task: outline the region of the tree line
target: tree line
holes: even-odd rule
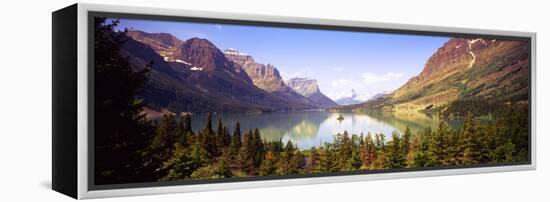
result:
[[[228,129],[219,118],[216,129],[213,128],[211,114],[207,118],[206,127],[195,133],[191,128],[191,116],[188,114],[181,117],[179,123],[174,115],[164,115],[159,122],[151,148],[152,160],[157,166],[156,172],[160,180],[210,179],[245,176],[258,176],[287,175],[308,173],[409,168],[481,164],[488,163],[518,162],[527,160],[527,136],[525,114],[518,112],[514,112],[492,124],[484,124],[470,115],[466,117],[463,128],[453,131],[442,121],[437,129],[428,128],[414,135],[408,127],[402,134],[395,131],[387,141],[384,134],[350,134],[346,131],[335,135],[333,142],[317,147],[301,150],[289,139],[285,144],[281,141],[264,142],[258,129],[246,131],[242,136],[239,123],[236,124],[232,134],[228,133]]]

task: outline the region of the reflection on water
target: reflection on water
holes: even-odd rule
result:
[[[285,142],[290,139],[300,147],[304,149],[319,145],[325,142],[332,142],[334,134],[341,133],[345,130],[352,134],[382,133],[388,136],[394,131],[402,133],[408,125],[413,133],[423,130],[426,127],[437,128],[438,124],[440,120],[438,116],[430,116],[420,113],[336,113],[321,111],[302,111],[298,112],[279,112],[259,114],[227,113],[213,114],[214,127],[216,127],[217,121],[220,116],[224,125],[232,132],[238,120],[241,125],[241,130],[244,132],[258,127],[264,140],[270,141],[282,139]],[[192,125],[195,132],[204,127],[206,123],[206,114],[192,114]],[[444,120],[453,128],[459,128],[462,124],[462,120]]]

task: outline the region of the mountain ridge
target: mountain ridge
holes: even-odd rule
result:
[[[350,106],[337,108],[332,110],[350,110],[354,111],[369,110],[398,111],[419,111],[431,109],[445,110],[447,105],[458,100],[467,100],[478,99],[498,103],[527,101],[528,97],[529,47],[527,41],[511,41],[492,39],[470,38],[450,38],[443,46],[437,49],[427,61],[423,69],[418,75],[411,78],[402,86],[388,95],[381,98]]]

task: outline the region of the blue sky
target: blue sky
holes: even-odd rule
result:
[[[183,40],[194,37],[205,38],[211,41],[221,50],[232,48],[251,55],[257,62],[276,66],[285,80],[295,77],[304,77],[316,79],[322,92],[334,100],[343,97],[350,96],[351,88],[355,90],[362,99],[366,99],[378,93],[392,91],[404,84],[409,78],[420,73],[427,59],[449,39],[444,37],[356,32],[268,27],[219,24],[194,23],[146,20],[122,19],[119,28],[125,28],[141,30],[147,32],[167,32]]]

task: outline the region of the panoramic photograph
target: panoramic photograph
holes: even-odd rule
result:
[[[296,176],[312,174],[424,170],[529,163],[529,139],[530,45],[528,40],[463,36],[419,35],[362,31],[354,31],[198,22],[96,17],[93,27],[93,118],[94,122],[93,145],[93,184],[98,185],[175,181],[218,180],[224,178],[240,179],[265,176]]]

